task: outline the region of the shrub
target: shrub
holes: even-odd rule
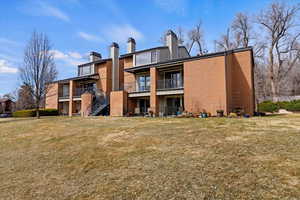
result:
[[[262,112],[275,112],[279,110],[279,108],[278,104],[270,101],[267,101],[260,103],[258,106],[259,111]]]
[[[17,111],[13,113],[13,117],[35,117],[36,115],[36,111],[34,110],[21,110]],[[41,109],[40,112],[40,116],[57,116],[58,114],[58,110],[56,109]]]
[[[293,101],[291,102],[287,105],[286,110],[291,111],[300,111],[300,102],[298,101]]]
[[[277,102],[277,105],[279,109],[284,109],[288,110],[288,106],[289,107],[291,102],[285,101],[281,101],[283,102]]]

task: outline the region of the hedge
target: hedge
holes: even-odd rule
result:
[[[13,117],[35,117],[36,115],[36,110],[32,109],[33,110],[20,110],[13,113]],[[41,109],[39,113],[40,113],[40,116],[57,116],[58,114],[58,110],[56,109]]]
[[[280,109],[279,108],[278,104],[271,101],[267,101],[260,103],[258,106],[258,110],[261,112],[276,112]]]
[[[258,105],[258,108],[260,112],[276,112],[280,109],[285,109],[289,111],[300,111],[300,100],[296,100],[292,101],[289,102],[287,101],[277,102],[267,101],[263,102]]]

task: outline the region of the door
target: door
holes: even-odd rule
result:
[[[148,99],[140,99],[139,101],[140,113],[143,114],[147,113],[148,111],[149,106],[150,108],[150,100]]]
[[[169,115],[177,115],[180,110],[181,106],[181,98],[179,97],[175,97],[173,98],[167,98],[166,102],[167,104],[166,114]]]

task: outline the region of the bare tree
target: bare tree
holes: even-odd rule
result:
[[[267,41],[268,63],[268,76],[270,80],[271,86],[272,96],[274,100],[279,94],[280,84],[283,80],[296,65],[300,58],[300,47],[299,43],[300,33],[296,29],[298,26],[295,21],[300,8],[300,4],[289,6],[282,3],[272,3],[267,9],[262,11],[260,15],[257,18],[258,23],[266,30],[266,36],[265,40]]]
[[[25,49],[23,65],[20,69],[20,77],[23,83],[23,85],[27,86],[32,96],[34,97],[36,113],[37,118],[40,118],[39,112],[40,106],[44,97],[47,93],[49,89],[49,82],[54,81],[57,75],[57,71],[55,65],[53,55],[51,52],[51,47],[50,42],[48,38],[45,34],[34,32],[32,36]]]
[[[188,33],[188,37],[189,41],[186,46],[188,47],[188,52],[190,53],[194,45],[197,45],[198,47],[198,49],[197,54],[202,55],[207,52],[204,49],[204,32],[202,28],[202,23],[200,20],[195,26],[195,27],[191,29]]]
[[[228,28],[226,34],[222,35],[221,36],[219,40],[215,40],[215,45],[216,51],[225,51],[233,49],[238,48],[238,46],[237,42],[241,41],[240,40],[239,38],[236,38],[236,41],[233,40],[231,34],[231,30],[232,29]]]
[[[249,16],[244,13],[237,13],[232,23],[230,28],[228,28],[226,34],[222,35],[221,35],[220,39],[215,41],[216,49],[217,50],[225,51],[227,50],[244,47],[248,47],[250,44],[251,37],[252,33],[252,27]]]
[[[233,22],[231,26],[236,38],[238,39],[238,46],[247,47],[249,46],[250,39],[251,35],[252,27],[250,21],[249,16],[243,13],[237,13]]]
[[[185,33],[184,29],[180,26],[178,26],[175,32],[177,36],[178,40],[178,45],[184,45],[187,49],[190,54],[195,44],[198,48],[196,52],[198,55],[202,55],[208,51],[204,49],[204,32],[202,28],[202,23],[201,21],[195,25],[192,29],[187,32],[187,40],[185,37]],[[167,31],[166,30],[160,38],[159,41],[161,44],[166,45],[166,39]]]

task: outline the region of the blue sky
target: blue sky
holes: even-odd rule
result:
[[[135,37],[137,44],[137,49],[142,49],[160,45],[158,41],[164,30],[171,29],[175,29],[179,24],[186,30],[190,28],[200,20],[202,20],[207,48],[212,51],[212,42],[225,32],[237,12],[246,12],[250,14],[256,13],[267,5],[271,0],[151,0],[10,0],[0,5],[0,95],[10,92],[17,88],[20,84],[18,77],[18,68],[22,63],[24,48],[32,33],[35,30],[46,33],[52,42],[57,68],[59,72],[59,79],[76,76],[76,65],[85,62],[90,51],[96,51],[101,53],[103,57],[108,57],[108,47],[113,41],[119,43],[121,54],[125,52],[126,41],[128,37]]]

